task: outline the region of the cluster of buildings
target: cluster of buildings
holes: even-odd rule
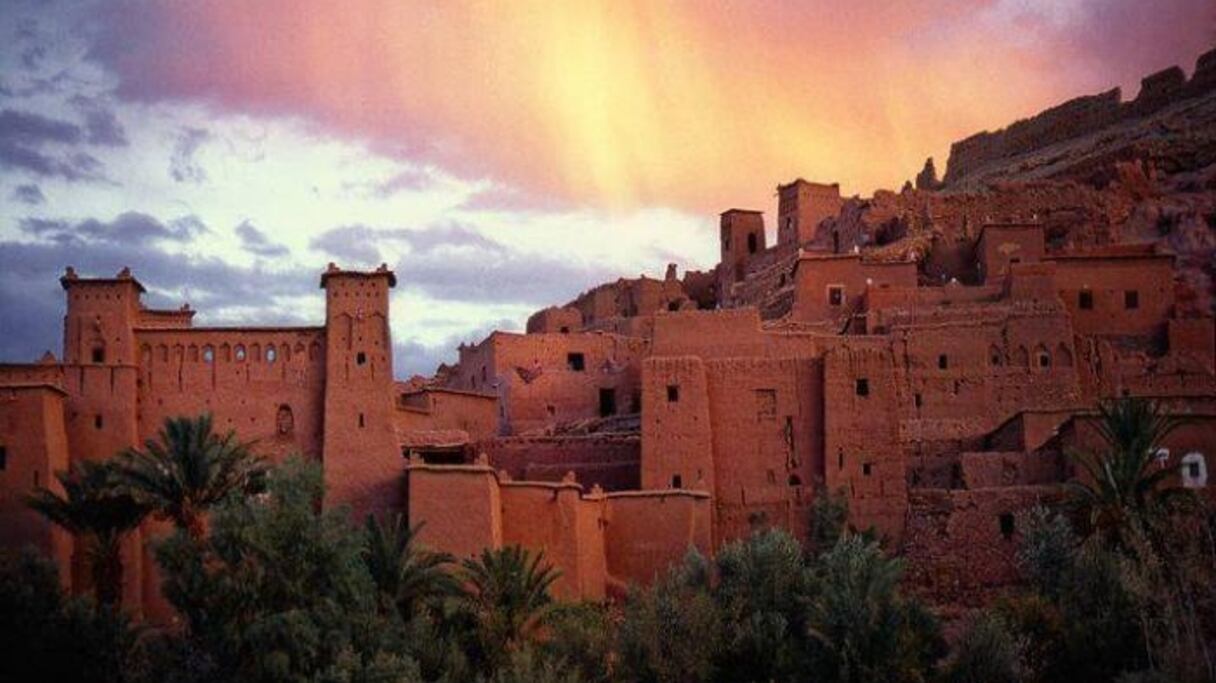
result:
[[[963,194],[915,189],[867,200],[841,198],[838,186],[797,180],[779,187],[775,231],[758,211],[730,209],[719,216],[720,261],[713,270],[614,281],[529,317],[524,333],[494,332],[427,379],[394,380],[389,319],[391,270],[349,271],[330,265],[320,278],[327,314],[318,327],[197,327],[192,309],[160,310],[144,307],[140,282],[125,269],[112,278],[85,277],[68,268],[61,280],[66,300],[62,356],[0,367],[0,546],[37,545],[61,563],[65,580],[80,588],[89,580],[74,540],[24,507],[23,497],[75,461],[102,459],[154,437],[166,418],[204,414],[275,460],[296,452],[323,465],[328,505],[349,505],[356,515],[404,512],[428,545],[462,556],[515,542],[541,551],[563,573],[554,588],[561,597],[603,601],[663,570],[693,546],[706,554],[761,527],[778,526],[807,538],[815,499],[829,491],[848,500],[851,526],[876,530],[891,550],[905,556],[913,588],[945,604],[976,604],[1019,579],[1014,558],[1025,509],[1059,499],[1061,483],[1077,474],[1068,452],[1100,449],[1095,409],[1100,399],[1147,396],[1188,421],[1169,436],[1158,457],[1162,466],[1179,464],[1181,483],[1205,491],[1216,442],[1216,332],[1209,308],[1179,305],[1174,256],[1158,240],[1122,241],[1075,207],[1076,197],[1035,186]],[[125,601],[152,617],[167,614],[147,541],[164,526],[152,521],[127,544]],[[874,220],[883,205],[903,208]]]

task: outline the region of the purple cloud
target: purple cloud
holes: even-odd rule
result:
[[[251,222],[247,220],[240,223],[234,231],[241,240],[243,248],[259,256],[270,258],[285,256],[289,253],[287,246],[271,241],[265,233],[253,226]]]
[[[45,197],[41,190],[37,185],[31,184],[23,184],[15,187],[11,195],[14,200],[23,203],[30,205],[39,205],[45,203]]]
[[[204,168],[196,161],[195,156],[200,147],[211,139],[211,134],[204,129],[189,127],[181,130],[175,143],[174,148],[170,161],[170,176],[178,182],[202,183],[208,178]]]

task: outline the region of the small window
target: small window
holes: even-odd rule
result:
[[[102,415],[99,414],[94,416],[94,423],[95,429],[99,430],[103,428],[104,421]]]
[[[554,405],[550,404],[546,406],[546,412],[550,417],[554,417],[556,413],[556,409]]]
[[[682,489],[682,479],[681,475],[677,474],[672,476],[671,483],[671,489]]]
[[[235,361],[242,362],[246,360],[246,348],[242,345],[237,345],[235,348],[234,353]]]
[[[210,346],[206,346],[203,350],[202,356],[203,360],[206,364],[210,364],[214,363],[215,356],[215,352],[214,348]]]
[[[844,291],[842,286],[830,286],[828,289],[828,303],[830,306],[837,307],[843,305],[844,295]]]
[[[1139,308],[1139,302],[1138,291],[1134,290],[1125,291],[1125,309],[1131,310]]]
[[[670,312],[676,312],[680,310],[680,301],[670,301],[667,306],[667,310]]]
[[[871,476],[872,472],[872,463],[864,463],[862,468],[864,476]]]
[[[1022,260],[1018,257],[1014,257],[1009,260],[1010,265],[1019,264]]]
[[[1003,538],[1007,540],[1011,540],[1015,532],[1015,519],[1013,513],[1004,513],[999,516],[999,522],[1000,532]]]
[[[365,417],[364,413],[358,413],[358,424],[359,428],[365,428]]]
[[[1043,351],[1038,354],[1039,367],[1044,368],[1049,368],[1051,365],[1051,357],[1047,352]]]
[[[670,403],[679,402],[679,385],[667,385],[667,401]]]
[[[1078,305],[1081,310],[1092,310],[1094,303],[1093,292],[1089,290],[1080,290],[1078,297]]]
[[[7,466],[7,448],[4,446],[0,446],[0,471],[6,470]]]
[[[358,352],[356,358],[357,365],[365,365],[367,360],[365,352]]]
[[[915,393],[914,396],[914,404],[916,408],[921,408],[923,404],[923,398],[921,393]]]
[[[267,346],[265,354],[265,358],[267,363],[274,363],[277,359],[277,349],[273,346]]]
[[[869,389],[868,378],[860,378],[855,381],[855,395],[864,397],[869,395]]]
[[[756,254],[758,247],[757,237],[755,233],[749,233],[747,241],[749,254]]]
[[[92,362],[96,364],[100,364],[105,362],[105,352],[103,347],[98,346],[92,349]]]
[[[938,365],[939,369],[948,369],[949,366],[948,357],[945,353],[938,356]]]
[[[599,391],[599,411],[601,417],[608,417],[616,414],[616,397],[615,390],[611,388],[601,388]]]
[[[585,370],[585,358],[583,353],[569,353],[567,356],[567,361],[568,367],[571,371],[582,372]]]
[[[563,334],[567,334],[570,332],[570,328],[567,326],[562,326],[560,329],[560,333]]]

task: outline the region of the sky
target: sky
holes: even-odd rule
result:
[[[662,276],[667,262],[702,270],[716,264],[716,213],[732,207],[766,210],[771,232],[775,185],[798,177],[840,184],[846,196],[899,188],[932,155],[942,173],[951,141],[1006,124],[1072,97],[1120,86],[1131,99],[1143,75],[1177,64],[1190,73],[1197,55],[1216,44],[1216,4],[1210,0],[1090,0],[699,2],[421,2],[381,1],[0,2],[0,362],[26,362],[61,346],[63,295],[57,279],[68,264],[86,276],[110,276],[128,265],[148,289],[148,306],[196,308],[196,324],[320,324],[324,313],[318,277],[329,261],[348,269],[390,264],[399,278],[390,309],[397,375],[429,374],[464,341],[478,341],[493,329],[520,330],[530,313],[617,277]]]

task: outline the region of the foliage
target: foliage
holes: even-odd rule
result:
[[[346,509],[315,512],[323,491],[319,466],[291,459],[270,477],[268,495],[257,498],[229,497],[215,509],[210,536],[199,540],[181,529],[156,550],[164,572],[164,593],[186,620],[185,644],[178,649],[190,656],[171,663],[171,668],[195,667],[193,673],[211,681],[338,680],[417,680],[418,666],[409,658],[399,617],[377,610],[377,590],[363,559],[364,539],[351,528]]]
[[[1112,543],[1120,543],[1129,526],[1147,523],[1150,517],[1162,515],[1171,504],[1194,502],[1189,490],[1169,484],[1179,467],[1157,465],[1156,454],[1164,438],[1182,423],[1169,415],[1153,401],[1142,398],[1124,398],[1099,404],[1098,432],[1104,444],[1103,452],[1087,455],[1073,454],[1073,458],[1083,469],[1086,477],[1069,482],[1077,506],[1085,512],[1091,526]]]
[[[61,593],[59,577],[54,564],[31,551],[0,554],[0,680],[13,681],[26,680],[108,682],[128,680],[128,662],[137,634],[125,616],[116,609],[78,598],[68,599]]]
[[[542,552],[533,553],[517,545],[495,549],[484,549],[478,558],[464,560],[461,565],[461,578],[467,587],[461,602],[476,624],[476,633],[483,663],[487,671],[494,671],[507,662],[511,655],[536,633],[552,606],[549,590],[561,573],[544,563]]]
[[[1025,639],[1017,636],[999,614],[988,612],[981,615],[973,621],[957,645],[956,651],[944,677],[951,683],[1019,683],[1027,679],[1028,673],[1026,665],[1027,645]]]
[[[620,680],[663,683],[706,681],[714,680],[714,658],[722,638],[722,621],[709,589],[709,575],[707,561],[694,549],[690,549],[681,565],[674,567],[647,589],[633,589],[626,604],[619,635]]]
[[[840,538],[848,529],[848,498],[843,492],[833,493],[822,487],[817,492],[811,504],[811,518],[810,541],[812,550],[817,553],[822,553],[832,549]]]
[[[614,636],[617,626],[609,610],[597,604],[587,603],[574,603],[557,605],[547,617],[547,632],[537,648],[547,660],[560,663],[568,669],[578,673],[580,680],[590,683],[605,683],[612,680]]]
[[[418,547],[416,537],[421,524],[411,530],[398,513],[389,524],[383,524],[369,514],[365,521],[365,543],[363,558],[383,602],[394,607],[405,620],[411,619],[422,606],[445,596],[455,595],[459,588],[447,568],[454,559],[448,554],[432,552]]]
[[[96,598],[103,605],[118,605],[122,596],[123,574],[121,543],[125,535],[138,526],[147,515],[147,508],[121,486],[112,461],[80,461],[68,472],[59,472],[55,475],[63,490],[63,495],[39,486],[26,500],[30,507],[85,542]]]
[[[182,417],[166,419],[156,439],[146,440],[144,450],[130,449],[120,455],[116,463],[118,475],[134,494],[160,515],[197,538],[204,534],[202,513],[234,492],[243,491],[262,478],[267,468],[264,460],[250,453],[247,446],[237,441],[233,431],[221,436],[213,431],[212,416],[205,414],[195,418]]]
[[[918,603],[902,598],[897,588],[903,570],[899,561],[883,555],[877,543],[856,535],[845,535],[833,549],[822,556],[813,571],[813,583],[807,606],[807,632],[815,646],[813,667],[823,678],[841,681],[870,681],[875,680],[922,681],[945,651],[936,622]]]

